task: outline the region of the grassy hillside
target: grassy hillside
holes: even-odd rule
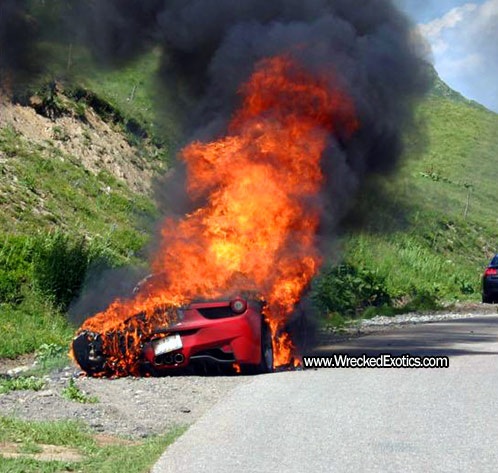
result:
[[[162,175],[169,165],[176,131],[174,123],[154,120],[155,85],[152,78],[158,65],[158,55],[154,51],[119,71],[103,71],[95,68],[75,52],[72,59],[82,69],[86,69],[85,77],[77,71],[64,77],[58,71],[45,77],[19,97],[20,105],[2,104],[0,119],[0,275],[0,356],[13,356],[34,350],[44,343],[66,344],[75,328],[68,325],[63,314],[71,299],[76,297],[85,281],[86,271],[130,264],[142,264],[145,254],[141,251],[150,239],[159,216],[152,195],[152,183],[155,176]]]
[[[385,181],[372,183],[359,198],[359,206],[365,216],[364,231],[348,233],[344,239],[345,261],[355,268],[359,268],[373,277],[398,305],[415,299],[432,305],[439,302],[480,299],[480,277],[484,267],[498,246],[498,215],[496,211],[496,170],[498,166],[498,115],[473,102],[467,100],[437,79],[433,92],[418,109],[418,120],[422,125],[423,133],[410,136],[406,156],[398,174]],[[367,208],[365,203],[371,201],[371,189],[384,188],[382,196],[374,205]]]
[[[154,205],[150,198],[133,192],[121,181],[104,169],[95,174],[87,171],[77,156],[64,153],[50,142],[42,145],[31,142],[10,127],[6,127],[0,130],[0,152],[3,159],[2,171],[5,178],[0,180],[0,190],[3,210],[0,216],[0,224],[3,233],[30,235],[53,228],[64,229],[73,234],[85,234],[93,238],[99,238],[121,254],[125,256],[130,250],[137,251],[141,248],[148,237],[144,223],[155,215]]]

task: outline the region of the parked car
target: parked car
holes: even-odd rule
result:
[[[154,327],[150,335],[141,339],[138,360],[141,370],[156,374],[169,372],[191,366],[233,366],[237,364],[243,373],[264,373],[273,371],[273,348],[271,331],[263,316],[264,303],[260,300],[238,297],[231,300],[195,302],[184,308],[178,309],[178,316],[176,322],[170,326]],[[91,333],[83,330],[73,341],[73,354],[80,367],[90,375],[98,376],[112,373],[112,368],[107,363],[102,334]]]
[[[494,303],[498,302],[498,255],[495,255],[486,269],[483,275],[482,282],[482,303]]]

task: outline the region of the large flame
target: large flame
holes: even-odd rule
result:
[[[274,335],[275,366],[289,364],[294,356],[291,340],[284,330],[286,321],[322,262],[315,240],[320,214],[319,193],[324,181],[320,163],[331,134],[340,133],[343,138],[350,136],[358,127],[352,102],[338,86],[331,84],[330,77],[314,77],[287,55],[261,60],[250,79],[241,89],[242,105],[231,121],[226,136],[210,143],[193,142],[182,151],[181,156],[188,168],[187,189],[192,200],[203,203],[196,211],[179,220],[167,219],[162,227],[162,243],[153,261],[153,272],[160,277],[152,278],[146,290],[139,292],[133,300],[117,300],[105,311],[86,321],[81,329],[102,333],[115,333],[127,328],[127,333],[147,332],[149,325],[169,322],[168,313],[157,309],[183,305],[197,298],[211,299],[247,290],[257,291],[267,302],[265,314]],[[135,371],[136,356],[115,360],[123,373]],[[126,327],[131,316],[142,313],[146,322],[138,327]]]

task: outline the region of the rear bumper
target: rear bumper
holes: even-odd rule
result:
[[[261,360],[261,327],[262,321],[261,314],[249,308],[243,315],[221,319],[196,321],[192,323],[179,324],[168,329],[167,333],[180,335],[183,347],[167,354],[156,356],[152,344],[154,339],[144,344],[143,351],[144,362],[148,363],[156,369],[163,370],[183,368],[196,361],[207,361],[217,363],[259,364]]]

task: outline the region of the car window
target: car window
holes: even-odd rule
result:
[[[490,266],[498,266],[498,255],[495,255],[495,256],[492,260],[490,264]]]

